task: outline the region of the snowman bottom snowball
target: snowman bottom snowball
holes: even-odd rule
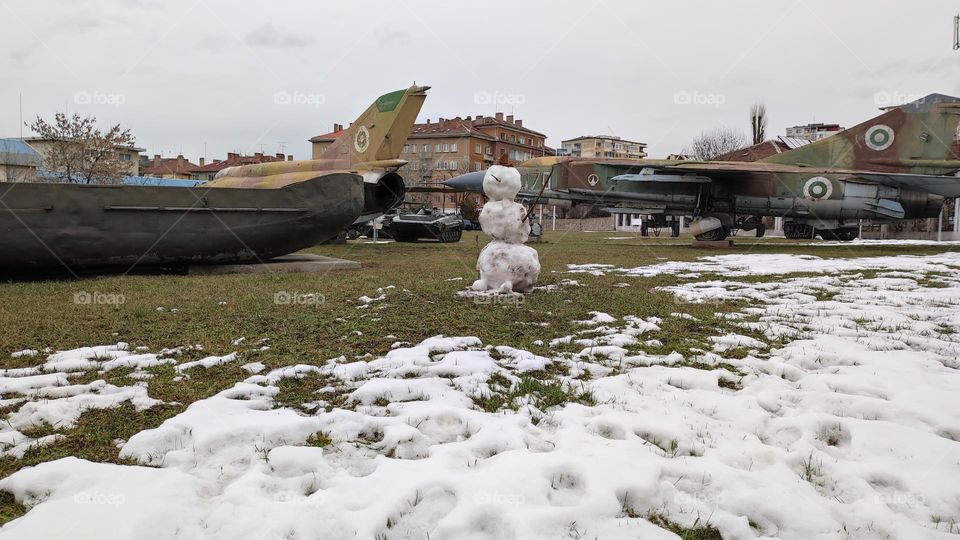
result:
[[[499,293],[519,292],[526,293],[531,291],[539,275],[541,269],[536,249],[522,244],[512,244],[494,240],[487,245],[481,252],[477,262],[477,269],[480,273],[480,279],[473,283],[472,289],[476,291],[494,290]]]

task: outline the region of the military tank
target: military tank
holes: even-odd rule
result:
[[[463,228],[463,220],[460,215],[445,213],[438,209],[421,209],[415,212],[400,212],[389,224],[389,232],[397,242],[415,242],[421,239],[434,239],[444,243],[457,242],[461,239]]]

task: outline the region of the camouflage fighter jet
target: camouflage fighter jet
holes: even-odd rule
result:
[[[38,269],[74,269],[86,267],[131,267],[135,265],[176,266],[194,264],[256,262],[291,253],[333,237],[363,215],[373,216],[402,204],[406,186],[396,171],[407,162],[398,157],[426,96],[427,87],[415,86],[380,96],[319,159],[258,164],[224,169],[210,182],[194,187],[14,183],[0,190],[0,271],[10,272]]]
[[[525,187],[518,198],[530,202],[569,201],[573,204],[588,204],[611,213],[643,214],[665,216],[694,216],[690,231],[701,240],[724,240],[733,228],[751,230],[760,227],[761,216],[785,217],[784,231],[787,238],[811,238],[816,234],[826,239],[851,240],[857,237],[859,223],[888,223],[896,220],[938,217],[946,197],[960,197],[960,98],[934,94],[908,104],[887,109],[879,116],[830,137],[756,162],[644,160],[637,161],[559,157],[536,158],[519,164]],[[445,185],[459,191],[482,191],[483,170],[446,180]]]

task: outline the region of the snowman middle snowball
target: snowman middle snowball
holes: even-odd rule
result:
[[[486,173],[483,182],[483,189],[490,200],[484,206],[479,217],[482,230],[493,239],[481,252],[476,265],[481,278],[473,283],[472,289],[476,291],[494,290],[499,293],[518,292],[530,292],[539,276],[540,268],[537,251],[523,244],[528,239],[529,225],[524,219],[526,213],[524,207],[514,201],[521,187],[521,177],[516,168],[494,165]]]

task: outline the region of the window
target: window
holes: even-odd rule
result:
[[[476,171],[480,171],[481,169],[481,163],[479,162],[475,162],[474,165],[474,170]]]
[[[520,144],[526,144],[526,140],[525,137],[521,136],[519,139]]]
[[[450,150],[450,145],[446,143],[444,144],[443,145],[443,152],[449,152]]]
[[[422,152],[426,153],[427,152],[429,151],[429,147],[427,144],[423,144],[422,147]]]
[[[488,145],[486,145],[485,148],[485,154],[488,155],[492,155],[492,147]]]
[[[456,143],[452,143],[450,147],[450,151],[453,152],[457,152],[457,145]]]
[[[442,145],[439,143],[437,143],[436,142],[434,151],[439,153],[440,152],[442,151]]]
[[[511,140],[514,144],[515,143],[517,142],[517,138],[516,135],[511,135]]]
[[[457,161],[451,161],[450,164],[450,170],[452,170],[454,171],[458,170],[458,165]]]
[[[481,145],[480,143],[476,143],[475,148],[475,152],[476,154],[480,154],[482,152],[481,149]]]

